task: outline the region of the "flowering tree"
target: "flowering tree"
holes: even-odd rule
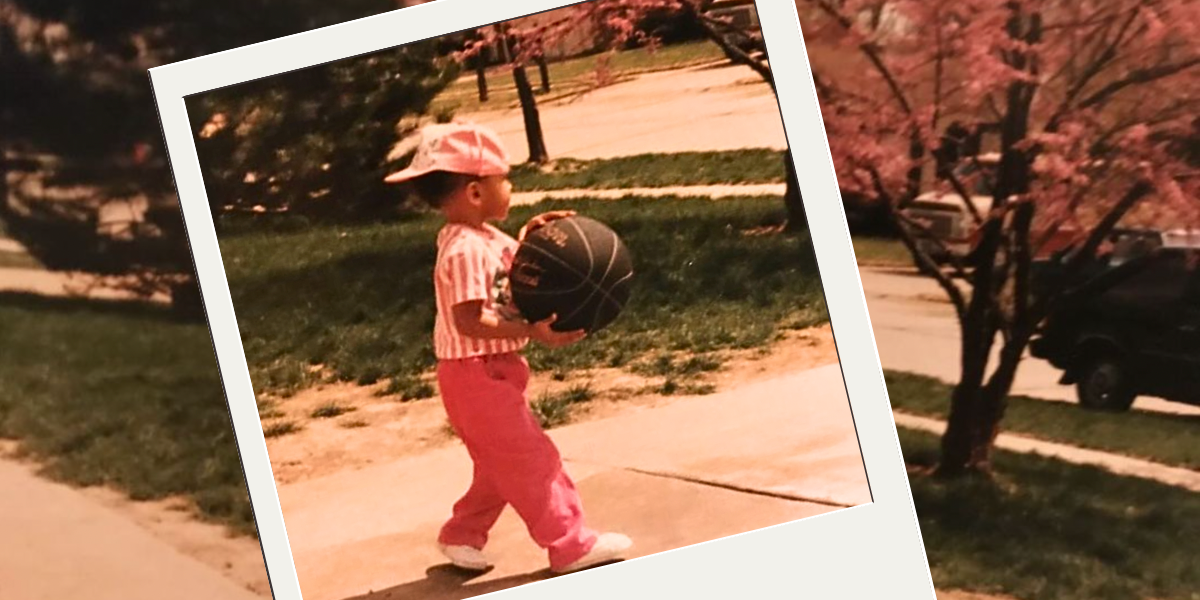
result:
[[[1200,223],[1196,164],[1181,149],[1195,146],[1200,92],[1200,3],[1177,0],[797,0],[836,170],[843,189],[871,196],[885,204],[915,262],[937,281],[955,309],[961,333],[961,376],[953,392],[938,474],[988,473],[992,448],[1021,358],[1038,326],[1118,224],[1183,226]],[[943,271],[916,239],[928,232],[900,211],[922,192],[934,187],[962,199],[969,211],[972,182],[946,167],[977,160],[956,141],[985,131],[995,136],[999,158],[989,210],[976,210],[977,242],[969,261],[955,261]],[[1062,275],[1031,294],[1033,258],[1053,239],[1067,237],[1071,245],[1062,262]]]

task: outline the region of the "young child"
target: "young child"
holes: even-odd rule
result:
[[[547,551],[552,572],[568,573],[617,558],[633,544],[626,536],[613,533],[600,534],[585,526],[579,494],[564,469],[556,446],[541,429],[524,396],[530,368],[520,352],[531,339],[553,348],[581,341],[585,332],[558,332],[549,328],[555,317],[531,324],[522,320],[511,306],[506,276],[519,242],[489,223],[507,218],[511,191],[508,156],[496,134],[482,126],[460,123],[426,126],[410,167],[385,178],[390,183],[411,182],[420,197],[439,210],[446,220],[437,238],[438,254],[434,274],[437,311],[434,334],[438,384],[449,421],[474,462],[473,482],[439,533],[438,548],[456,567],[483,571],[491,566],[482,552],[490,530],[507,504],[514,507],[535,542]],[[538,215],[522,228],[519,237],[551,220],[574,214],[561,211]]]

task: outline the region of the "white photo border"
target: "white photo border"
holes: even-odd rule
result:
[[[799,177],[822,284],[873,501],[865,505],[674,550],[500,592],[506,598],[657,598],[678,597],[777,598],[934,598],[933,587],[878,356],[796,10],[792,0],[757,0],[756,4],[770,56],[784,125]],[[208,202],[184,99],[190,95],[578,3],[574,0],[442,0],[160,67],[149,72],[257,526],[274,598],[296,600],[302,598]]]

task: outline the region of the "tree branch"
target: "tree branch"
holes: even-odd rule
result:
[[[884,63],[877,47],[869,42],[864,42],[857,45],[885,81],[891,94],[900,105],[905,114],[911,116],[913,111],[909,102],[892,73]],[[818,7],[842,27],[847,32],[853,32],[853,22],[839,11],[838,7],[825,0],[812,0]]]
[[[771,68],[761,61],[755,59],[730,42],[727,37],[715,28],[714,24],[727,25],[702,15],[696,14],[689,3],[685,1],[680,4],[689,7],[683,10],[690,12],[707,37],[721,48],[724,53],[732,62],[749,67],[759,75],[775,90],[775,84]]]
[[[1107,45],[1085,69],[1081,76],[1069,90],[1060,103],[1053,112],[1045,127],[1046,131],[1055,131],[1060,121],[1073,102],[1093,78],[1097,76],[1112,59],[1116,57],[1118,47],[1123,40],[1129,28],[1136,18],[1138,11],[1133,10],[1118,31],[1111,43]]]
[[[888,214],[896,224],[902,242],[922,272],[929,274],[934,279],[947,295],[956,311],[956,315],[962,327],[966,314],[966,302],[961,291],[947,275],[941,271],[931,257],[920,250],[912,233],[900,222],[903,217],[896,208],[891,198],[882,185],[882,178],[874,167],[867,168],[880,199],[888,209]]]
[[[1110,83],[1079,103],[1079,108],[1086,109],[1108,100],[1111,96],[1132,85],[1148,83],[1177,74],[1200,64],[1200,55],[1180,62],[1134,70],[1126,77]]]

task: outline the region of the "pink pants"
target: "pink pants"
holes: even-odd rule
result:
[[[557,449],[528,407],[524,393],[529,377],[528,364],[520,354],[512,353],[464,359],[439,361],[437,375],[444,405],[453,428],[466,447],[474,463],[473,481],[467,492],[454,506],[452,516],[441,530],[438,542],[449,545],[466,545],[482,550],[489,532],[506,505],[511,504],[525,524],[533,540],[548,551],[551,568],[561,568],[584,556],[595,543],[596,533],[585,526],[579,494],[565,472]]]

